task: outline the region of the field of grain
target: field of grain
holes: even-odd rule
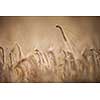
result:
[[[76,17],[75,18],[69,17],[42,17],[18,18],[14,17],[10,18],[6,17],[4,18],[0,18],[0,71],[0,82],[18,82],[16,83],[23,82],[28,83],[41,82],[39,83],[48,82],[53,83],[64,82],[100,82],[100,60],[99,35],[96,33],[99,33],[98,25],[96,18],[92,17],[93,18],[82,17],[84,18]],[[67,30],[65,27],[67,26],[64,21],[71,23],[72,27],[72,28],[75,32],[75,33],[70,30]],[[52,28],[51,34],[49,34],[50,30],[49,29],[50,25],[55,27]],[[79,29],[79,22],[81,22],[82,22],[81,28],[83,28],[83,30]],[[32,20],[34,20],[35,24],[33,24]],[[45,33],[44,29],[49,33]],[[76,31],[81,31],[79,32],[81,33],[76,33]],[[89,34],[85,32],[88,30]],[[39,35],[35,34],[36,31]],[[15,34],[11,33],[13,32],[17,33]],[[77,22],[79,19],[81,21]],[[82,21],[81,20],[84,20],[84,22]],[[94,34],[92,33],[97,32]],[[92,26],[95,25],[97,26]],[[89,26],[88,28],[86,27]]]
[[[75,58],[73,53],[75,52],[74,49],[71,48],[69,52],[66,47],[66,49],[59,48],[59,50],[57,50],[52,47],[51,47],[46,51],[45,52],[38,49],[34,49],[33,52],[29,53],[28,55],[24,55],[22,50],[19,44],[16,43],[7,56],[5,56],[5,51],[2,46],[1,48],[0,46],[0,82],[100,82],[100,49],[96,49],[94,48],[90,49],[86,48],[80,55],[78,58]],[[66,36],[63,31],[60,25],[55,26],[60,29],[62,33],[62,35],[67,46],[67,40]],[[71,51],[72,49],[72,53]]]

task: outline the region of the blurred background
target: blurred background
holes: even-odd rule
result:
[[[74,47],[72,48],[77,48],[79,51],[80,53],[84,48],[88,47],[89,48],[100,48],[100,17],[68,17],[64,16],[46,17],[48,16],[43,17],[39,17],[35,16],[36,17],[0,17],[0,46],[2,46],[5,48],[12,48],[16,42],[20,44],[23,50],[24,54],[26,54],[31,51],[35,48],[41,49],[45,51],[46,50],[51,46],[52,46],[57,49],[60,48],[65,48],[64,40],[61,34],[60,29],[59,31],[56,27],[56,25],[58,25],[62,26],[64,31],[70,42],[69,43]]]

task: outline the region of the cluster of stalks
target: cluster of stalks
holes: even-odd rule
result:
[[[79,58],[75,58],[72,51],[68,51],[67,49],[61,49],[57,51],[53,49],[50,49],[44,52],[44,51],[36,49],[33,50],[30,55],[27,56],[23,55],[20,45],[16,44],[15,45],[8,55],[5,54],[5,50],[1,47],[0,48],[0,82],[100,82],[100,49],[87,49],[87,48],[82,52],[84,53],[80,54]],[[63,31],[61,27],[57,25],[56,27],[60,29],[63,35],[65,42],[67,42],[67,40]]]

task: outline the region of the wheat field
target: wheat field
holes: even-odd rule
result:
[[[66,48],[60,48],[57,50],[52,46],[45,51],[41,50],[37,48],[34,48],[33,51],[32,51],[26,55],[24,54],[20,44],[16,43],[14,47],[8,51],[10,51],[7,56],[5,52],[5,50],[1,45],[0,50],[0,82],[12,82],[16,83],[23,82],[27,83],[40,82],[40,83],[45,82],[51,82],[49,83],[56,82],[54,83],[63,82],[100,82],[100,49],[94,48],[85,48],[81,53],[76,50],[78,48],[73,48],[72,43],[71,45],[69,40],[69,43],[66,35],[65,35],[63,30],[61,26],[57,25],[56,24],[56,29],[57,27],[60,31],[62,35],[65,45]],[[80,54],[79,55],[76,59],[75,54],[76,53]],[[69,51],[66,46],[67,46],[71,49]]]

